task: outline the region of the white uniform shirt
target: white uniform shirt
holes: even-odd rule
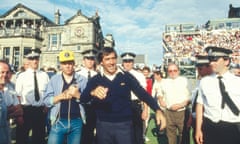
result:
[[[34,71],[31,69],[27,69],[27,70],[19,75],[16,81],[16,88],[15,88],[17,92],[18,96],[22,97],[21,98],[21,104],[24,105],[41,106],[43,105],[43,94],[47,85],[49,81],[49,78],[46,72],[41,71],[37,71],[36,73],[37,77],[39,91],[40,99],[39,101],[35,101],[34,88]]]
[[[188,80],[187,78],[180,76],[178,78],[172,79],[168,78],[164,80],[161,84],[159,94],[159,95],[164,97],[167,107],[168,110],[172,105],[183,102],[183,101],[190,100],[190,90]],[[177,111],[180,111],[186,109],[184,108],[179,110]]]
[[[147,83],[146,85],[146,80],[145,76],[141,73],[133,69],[128,72],[131,73],[138,81],[143,88],[146,89]],[[132,91],[131,93],[131,99],[134,100],[138,100],[138,98]]]
[[[212,74],[212,75],[204,77],[200,82],[199,93],[198,100],[197,98],[197,103],[203,104],[204,108],[204,116],[210,119],[214,122],[219,122],[220,120],[228,122],[240,122],[240,115],[238,116],[234,115],[226,103],[224,109],[221,108],[222,98],[222,97],[219,86],[219,81],[216,74]],[[227,72],[222,76],[222,80],[225,86],[225,88],[229,95],[232,100],[238,108],[240,111],[240,86],[239,88],[240,82],[240,78],[229,72]]]
[[[97,73],[96,71],[87,69],[88,68],[83,67],[82,69],[81,67],[81,70],[77,72],[79,74],[87,78],[88,78],[88,73],[90,70],[90,72],[91,77],[95,76]]]

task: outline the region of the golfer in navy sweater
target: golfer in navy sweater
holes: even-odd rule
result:
[[[97,135],[97,144],[134,144],[133,139],[132,113],[131,104],[131,96],[130,92],[133,91],[140,100],[146,102],[156,113],[156,118],[157,122],[160,126],[160,130],[163,130],[166,126],[166,120],[156,101],[143,89],[134,76],[127,72],[125,72],[118,68],[116,64],[117,62],[117,55],[116,51],[112,48],[108,48],[106,47],[99,53],[97,58],[99,63],[102,67],[102,71],[98,74],[89,80],[87,86],[81,95],[81,102],[85,103],[91,101],[94,106],[95,106],[97,118],[97,123],[96,127]]]

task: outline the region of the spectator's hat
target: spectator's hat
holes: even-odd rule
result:
[[[128,52],[124,52],[126,53],[121,54],[121,57],[123,61],[133,61],[136,56],[134,53]]]
[[[196,57],[196,61],[195,66],[198,67],[205,65],[209,65],[209,60],[207,55],[197,55]]]
[[[37,48],[29,50],[25,56],[27,59],[39,59],[41,52],[41,50]]]
[[[93,59],[96,57],[97,51],[93,49],[89,50],[86,50],[82,52],[82,54],[84,58]]]
[[[74,53],[72,51],[68,50],[64,50],[60,52],[59,55],[59,62],[65,62],[70,61],[74,61]]]
[[[210,46],[206,48],[205,49],[205,50],[208,54],[208,56],[215,57],[228,57],[231,53],[232,55],[232,50],[224,48],[218,47],[214,47]]]

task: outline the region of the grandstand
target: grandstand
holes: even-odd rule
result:
[[[222,18],[224,19],[211,20],[207,21],[205,25],[199,25],[187,23],[185,24],[173,24],[165,26],[165,31],[163,34],[164,61],[163,64],[166,65],[170,62],[174,62],[178,64],[181,68],[182,74],[192,78],[196,76],[194,65],[195,61],[195,55],[200,54],[204,54],[204,48],[208,46],[216,46],[228,48],[233,50],[232,61],[235,64],[240,64],[240,18]]]

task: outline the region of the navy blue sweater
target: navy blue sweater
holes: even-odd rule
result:
[[[132,120],[131,97],[131,91],[133,91],[140,100],[145,102],[155,111],[158,109],[160,109],[156,101],[145,91],[134,76],[127,72],[122,73],[120,71],[112,81],[110,80],[106,77],[101,75],[102,74],[98,74],[89,80],[87,85],[85,89],[81,95],[81,102],[86,103],[90,101],[92,101],[93,106],[96,108],[96,114],[98,119],[102,121],[112,122],[116,122],[127,121]],[[102,100],[99,99],[90,95],[90,92],[98,86],[103,86],[107,88],[108,88],[108,90],[106,98]]]

